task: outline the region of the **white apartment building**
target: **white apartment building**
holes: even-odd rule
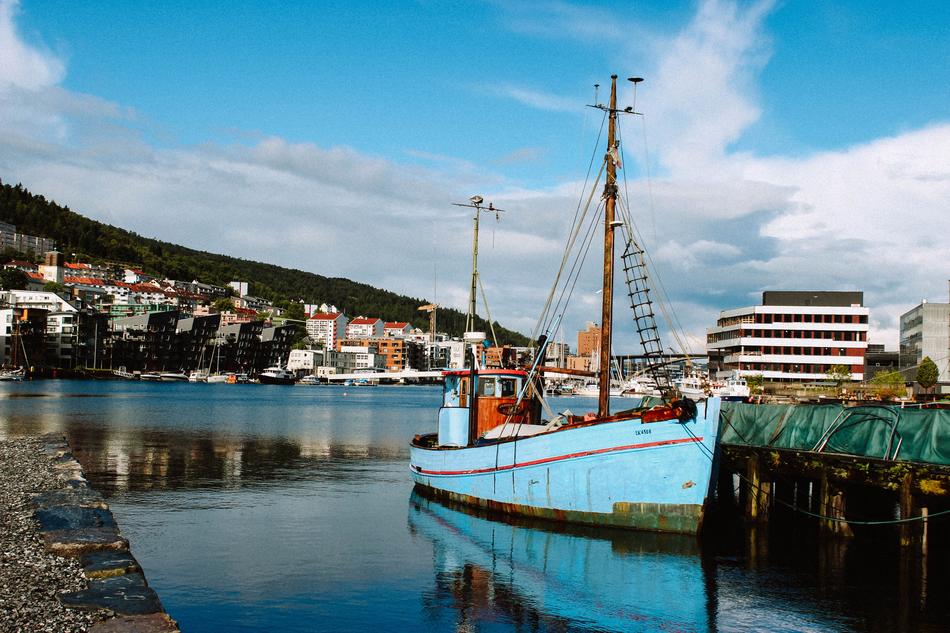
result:
[[[345,335],[346,338],[367,338],[383,336],[384,330],[384,322],[379,318],[356,317],[346,326]]]
[[[316,373],[316,369],[324,364],[324,352],[317,350],[291,350],[289,356],[287,364],[287,369],[295,372],[303,372],[307,374],[312,374]]]
[[[463,341],[459,340],[444,340],[433,343],[426,341],[426,347],[429,369],[460,369],[465,367],[465,347]]]
[[[384,325],[384,336],[399,338],[403,338],[411,332],[410,324],[406,322],[386,322]]]
[[[76,312],[77,308],[56,293],[41,291],[11,290],[3,293],[3,297],[6,304],[12,307],[33,308],[37,308],[53,312]]]
[[[375,348],[364,346],[342,346],[338,352],[328,351],[326,365],[336,368],[337,373],[351,373],[362,370],[371,370],[381,372],[385,371],[385,356],[375,353]]]
[[[265,312],[270,310],[273,306],[272,302],[263,298],[246,295],[242,295],[241,297],[233,299],[236,307],[253,310],[257,312]]]
[[[707,353],[718,362],[718,377],[726,377],[736,371],[743,375],[761,374],[768,381],[824,381],[830,369],[837,364],[850,368],[853,381],[862,381],[867,343],[869,309],[863,306],[863,292],[791,291],[765,291],[762,305],[722,311],[715,327],[707,330]]]
[[[315,343],[322,343],[326,350],[335,350],[339,339],[344,335],[347,325],[349,321],[345,315],[341,313],[321,313],[311,316],[308,320],[306,326],[307,332],[311,341]]]

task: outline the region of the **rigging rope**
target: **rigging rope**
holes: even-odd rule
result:
[[[547,318],[551,302],[557,289],[563,271],[581,226],[590,207],[593,196],[604,170],[605,162],[602,162],[594,185],[591,189],[591,195],[587,198],[587,203],[583,205],[584,213],[579,221],[578,217],[584,200],[584,193],[590,180],[590,176],[598,151],[599,144],[607,118],[606,112],[602,119],[596,142],[589,163],[583,186],[580,191],[578,202],[571,225],[570,237],[564,251],[559,269],[557,273],[547,300],[532,334],[532,343],[537,340],[545,323],[549,323]]]
[[[476,278],[477,282],[482,294],[483,302],[484,303],[489,325],[491,332],[493,344],[497,346],[498,342],[498,339],[495,333],[493,322],[486,294],[479,274]]]
[[[532,340],[536,340],[543,329],[549,327],[554,318],[551,314],[551,304],[560,283],[562,274],[576,242],[578,236],[589,212],[592,201],[604,169],[606,163],[602,163],[598,174],[579,219],[573,224],[571,236],[565,248],[561,263],[546,302],[532,336]],[[562,290],[560,297],[563,297],[564,291]],[[576,267],[572,267],[570,275]],[[559,300],[557,306],[561,305]]]
[[[553,310],[550,321],[546,323],[546,329],[550,329],[551,324],[557,315],[563,316],[563,312],[569,305],[587,257],[593,244],[603,211],[603,207],[598,205],[597,210],[592,216],[583,241],[576,255],[570,271]]]

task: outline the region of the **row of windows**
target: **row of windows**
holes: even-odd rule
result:
[[[749,323],[767,324],[776,323],[819,323],[830,324],[834,323],[841,324],[845,323],[860,324],[867,324],[868,315],[846,314],[809,314],[797,313],[785,314],[757,313],[753,315],[745,315],[721,319],[716,323],[720,327],[725,327],[733,325]]]
[[[775,363],[739,363],[739,369],[752,371],[793,373],[798,374],[802,373],[811,374],[827,374],[833,365],[825,364],[797,364]]]
[[[859,356],[863,355],[861,349],[845,348],[819,347],[768,346],[763,346],[760,348],[745,348],[745,354],[750,353],[772,355],[794,355],[799,356],[803,355],[832,356]]]
[[[708,343],[714,343],[739,337],[794,339],[825,340],[862,342],[866,340],[867,332],[843,331],[815,331],[793,330],[745,329],[737,331],[712,333],[707,336]]]

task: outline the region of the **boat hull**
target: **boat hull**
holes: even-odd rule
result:
[[[563,429],[518,440],[464,448],[429,448],[412,445],[410,451],[410,470],[415,483],[429,493],[458,502],[509,513],[575,523],[582,523],[663,532],[693,534],[700,530],[711,483],[714,479],[714,455],[718,431],[720,399],[713,398],[698,404],[698,416],[689,422],[667,421],[643,424],[639,418]]]
[[[278,377],[261,374],[258,378],[259,384],[280,385],[292,385],[297,381],[291,377]]]

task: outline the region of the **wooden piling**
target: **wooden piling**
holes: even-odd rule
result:
[[[899,496],[900,514],[901,520],[915,516],[915,506],[913,492],[913,478],[912,473],[906,472],[901,481]],[[900,543],[901,547],[909,547],[913,545],[915,540],[915,528],[918,528],[917,522],[909,521],[900,524]]]
[[[820,522],[822,530],[834,534],[845,537],[852,537],[853,533],[846,521],[846,499],[844,491],[829,481],[827,473],[823,471],[819,485],[819,512],[824,518]]]
[[[754,522],[759,519],[760,509],[760,489],[761,485],[760,474],[760,462],[758,456],[754,454],[749,456],[746,463],[746,484],[747,492],[746,496],[745,513],[747,520]]]

